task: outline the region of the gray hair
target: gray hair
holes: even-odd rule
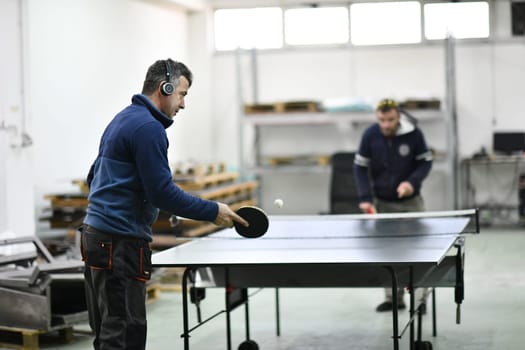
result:
[[[183,76],[188,80],[190,87],[192,83],[193,77],[191,72],[184,63],[168,59],[166,60],[158,60],[149,67],[143,85],[142,94],[147,95],[152,95],[159,87],[161,83],[169,80],[176,88],[179,84],[181,75]]]

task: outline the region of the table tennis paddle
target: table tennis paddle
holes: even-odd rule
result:
[[[269,225],[269,220],[265,212],[261,209],[257,207],[253,206],[243,206],[236,210],[236,213],[244,219],[250,224],[246,227],[239,223],[234,221],[234,227],[238,234],[246,238],[257,238],[263,236],[267,232]]]

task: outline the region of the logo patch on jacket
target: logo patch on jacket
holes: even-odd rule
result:
[[[410,152],[410,147],[406,144],[401,144],[398,149],[400,155],[404,157],[408,156]]]

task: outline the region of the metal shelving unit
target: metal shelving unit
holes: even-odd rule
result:
[[[362,123],[369,124],[373,123],[375,120],[374,112],[307,112],[303,113],[297,112],[292,112],[288,113],[281,113],[249,114],[243,116],[243,123],[256,126],[265,125],[272,125],[276,126],[283,125],[312,125],[335,124],[345,123],[356,124]],[[410,113],[416,115],[420,122],[442,120],[443,116],[442,111],[436,110],[411,110]]]
[[[523,181],[525,177],[525,158],[521,155],[512,156],[502,156],[468,159],[464,159],[461,164],[464,189],[463,206],[479,208],[482,224],[489,225],[495,223],[500,224],[525,224],[525,218],[522,211],[523,201],[521,192],[525,187]],[[473,174],[475,174],[478,181],[475,181]]]
[[[254,150],[254,164],[249,165],[243,163],[241,167],[251,173],[260,174],[266,174],[277,171],[290,173],[294,172],[325,173],[328,171],[328,166],[315,164],[307,165],[294,165],[264,166],[261,161],[263,156],[261,153],[261,144],[263,141],[260,136],[260,127],[267,127],[292,126],[301,126],[320,127],[334,125],[341,129],[355,128],[372,124],[375,120],[374,112],[293,112],[289,113],[275,113],[243,114],[242,119],[242,123],[247,126],[254,128],[255,137],[253,146]],[[422,124],[434,122],[444,122],[444,112],[440,110],[411,110],[410,113],[417,116],[418,122]],[[439,150],[441,152],[447,152],[444,150]]]

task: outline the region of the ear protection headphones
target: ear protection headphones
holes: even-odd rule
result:
[[[165,96],[169,96],[173,94],[175,90],[174,86],[171,82],[171,74],[169,64],[169,59],[165,61],[166,77],[166,81],[161,84],[160,89],[161,93]]]

